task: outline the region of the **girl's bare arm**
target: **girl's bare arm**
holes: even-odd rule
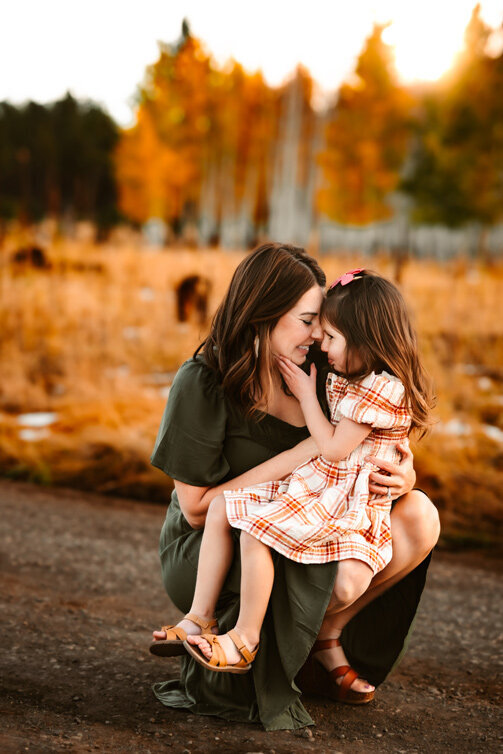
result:
[[[282,374],[288,387],[299,401],[310,433],[320,450],[321,455],[329,461],[337,462],[347,458],[354,449],[359,446],[373,429],[370,425],[358,423],[344,417],[335,427],[324,414],[319,403],[316,392],[316,368],[312,364],[309,376],[290,360],[279,357],[278,362]]]
[[[322,455],[334,461],[340,460],[348,455],[370,432],[369,425],[359,425],[361,430],[351,426],[350,420],[342,419],[336,431],[340,428],[342,436],[340,446],[338,438],[332,455],[331,447],[335,434],[334,428],[326,418],[318,404],[315,392],[316,371],[313,365],[309,376],[289,361],[279,358],[278,365],[288,386],[301,403],[311,435],[315,438]],[[394,500],[413,489],[416,479],[412,455],[408,443],[405,442],[396,446],[402,457],[400,463],[396,464],[376,457],[368,457],[367,460],[376,465],[380,471],[371,472],[369,488],[372,493],[378,495],[383,500],[388,498],[388,492]]]

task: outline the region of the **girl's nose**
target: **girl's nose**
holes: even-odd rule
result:
[[[321,326],[322,325],[318,322],[313,328],[311,332],[311,336],[314,340],[319,341],[321,341],[323,336],[323,332]]]
[[[328,352],[328,345],[325,338],[323,338],[320,347],[323,352]]]

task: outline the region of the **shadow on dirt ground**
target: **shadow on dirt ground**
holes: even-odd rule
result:
[[[162,590],[157,554],[157,540],[164,513],[163,507],[0,481],[1,541],[1,609],[0,712],[1,716],[0,751],[5,752],[124,752],[197,754],[211,752],[262,752],[272,754],[303,752],[357,754],[365,752],[407,753],[438,752],[474,753],[503,751],[501,664],[497,663],[501,628],[501,561],[474,554],[435,553],[408,654],[366,708],[349,707],[318,699],[303,699],[317,726],[295,733],[283,731],[267,733],[257,726],[231,723],[165,708],[156,701],[149,688],[153,682],[177,677],[179,660],[154,658],[147,651],[152,627],[176,620],[178,614]]]

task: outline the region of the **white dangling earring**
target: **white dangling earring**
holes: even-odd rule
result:
[[[254,351],[256,359],[260,358],[259,357],[259,348],[260,344],[259,337],[257,334],[254,339]]]

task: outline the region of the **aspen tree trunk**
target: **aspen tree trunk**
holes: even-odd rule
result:
[[[297,220],[296,216],[297,204],[296,190],[298,173],[299,151],[302,117],[302,105],[300,93],[300,82],[296,77],[290,84],[284,96],[283,111],[280,125],[277,148],[275,157],[274,174],[270,202],[269,235],[272,240],[297,242]]]

